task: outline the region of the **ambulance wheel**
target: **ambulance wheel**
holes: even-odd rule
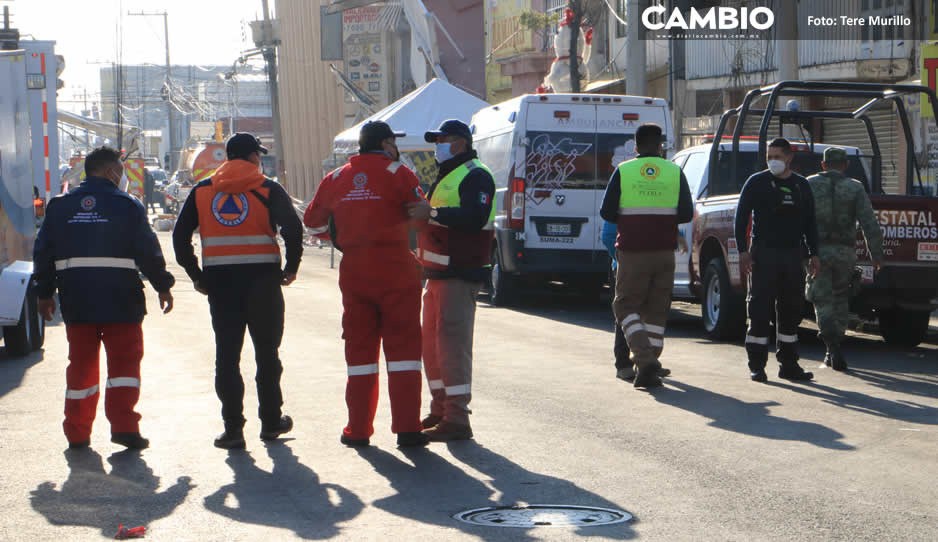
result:
[[[930,311],[914,311],[898,309],[878,310],[878,318],[881,334],[887,344],[906,347],[914,347],[921,343],[926,337],[929,329]]]
[[[493,250],[491,262],[492,262],[492,268],[489,288],[490,298],[490,303],[495,306],[507,306],[515,302],[517,297],[517,290],[515,277],[505,272],[496,246]]]
[[[744,299],[733,290],[726,268],[721,259],[715,258],[709,261],[704,271],[702,287],[701,306],[702,317],[705,330],[709,337],[714,340],[734,340],[743,336],[745,332],[746,316]]]
[[[38,312],[38,300],[36,296],[31,294],[29,297],[29,302],[32,303],[33,308],[31,312],[30,326],[31,346],[31,351],[36,351],[40,349],[44,346],[45,334],[45,326],[46,322]]]
[[[37,313],[35,297],[30,301],[30,296],[27,297],[23,304],[19,321],[15,326],[3,326],[3,333],[4,341],[8,355],[12,357],[20,357],[28,355],[32,350],[32,341],[30,319],[32,314]]]

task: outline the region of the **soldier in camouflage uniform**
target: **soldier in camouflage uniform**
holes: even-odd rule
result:
[[[819,246],[821,269],[816,278],[807,280],[806,298],[814,304],[820,336],[827,347],[825,364],[841,372],[847,367],[840,345],[844,338],[848,320],[849,284],[856,265],[856,225],[858,220],[862,227],[873,262],[873,270],[878,272],[883,256],[883,234],[875,216],[868,196],[862,183],[845,175],[848,164],[846,150],[833,146],[824,151],[822,167],[825,171],[807,178],[813,192],[819,235]]]

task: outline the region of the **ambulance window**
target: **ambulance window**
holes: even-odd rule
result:
[[[699,195],[701,185],[708,163],[710,153],[700,152],[691,153],[686,162],[682,168],[690,189],[691,194],[695,200]]]
[[[635,150],[634,138],[634,134],[623,134],[598,134],[597,164],[597,174],[600,179],[605,179],[607,184],[612,175],[621,163],[634,158],[637,154]]]
[[[512,132],[509,131],[502,134],[484,137],[483,139],[477,139],[473,142],[473,146],[478,153],[480,159],[492,172],[496,184],[496,188],[507,188],[509,180],[512,144]]]
[[[603,190],[608,182],[609,175],[598,175],[596,169],[597,156],[594,133],[577,133],[528,131],[525,180],[528,188],[553,190],[560,189],[584,189]]]

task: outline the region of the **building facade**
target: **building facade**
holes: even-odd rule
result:
[[[278,49],[281,126],[285,179],[282,183],[292,196],[306,201],[311,199],[324,173],[322,166],[323,159],[332,153],[333,137],[344,128],[344,95],[329,67],[332,63],[341,71],[343,66],[341,61],[322,61],[319,31],[321,14],[320,7],[329,4],[327,0],[320,1],[300,0],[277,0],[275,4],[276,18],[280,21],[281,43]]]

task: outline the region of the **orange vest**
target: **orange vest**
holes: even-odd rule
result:
[[[196,203],[199,219],[199,227],[202,249],[202,267],[228,265],[269,263],[280,265],[280,249],[276,239],[276,234],[271,225],[268,207],[252,192],[228,194],[216,191],[214,185],[207,185],[196,190]],[[253,191],[265,198],[269,198],[270,188],[261,187]]]

